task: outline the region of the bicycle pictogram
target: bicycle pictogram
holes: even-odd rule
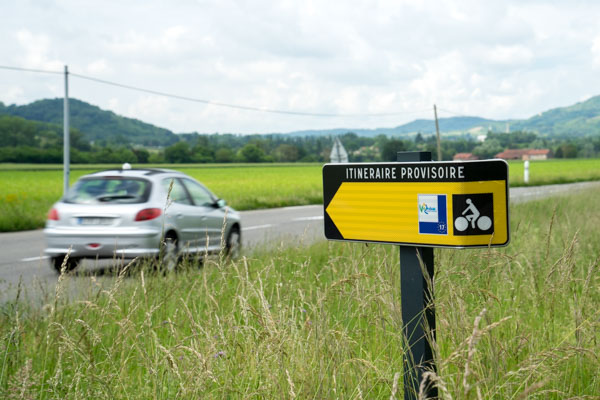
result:
[[[486,231],[491,228],[492,224],[491,218],[487,216],[481,216],[480,212],[473,202],[471,198],[466,199],[467,206],[462,213],[462,215],[455,219],[454,224],[454,228],[459,231],[462,232],[468,229],[470,224],[472,230],[477,228],[482,231]]]

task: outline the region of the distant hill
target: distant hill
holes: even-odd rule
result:
[[[490,129],[502,133],[508,124],[511,131],[524,130],[538,133],[542,136],[555,137],[579,137],[600,134],[600,95],[571,106],[552,109],[525,120],[493,120],[471,116],[460,116],[438,119],[441,132],[484,134]],[[79,130],[87,140],[99,143],[127,144],[149,146],[168,146],[178,141],[180,137],[171,131],[135,119],[119,116],[111,111],[103,110],[98,107],[76,99],[70,99],[71,127]],[[381,134],[396,137],[408,137],[417,133],[427,135],[435,133],[435,123],[433,119],[419,119],[402,125],[388,128],[360,129],[347,128],[295,131],[281,134],[288,136],[330,136],[353,132],[360,136],[374,137]],[[46,99],[20,106],[12,105],[6,106],[0,102],[0,115],[5,114],[21,117],[30,120],[62,125],[63,117],[63,99]]]
[[[440,132],[474,132],[485,133],[490,129],[499,132],[504,132],[507,125],[511,131],[524,130],[537,133],[542,136],[553,137],[576,137],[600,135],[600,96],[596,96],[571,106],[552,109],[524,120],[493,120],[476,117],[461,117],[439,118]],[[362,136],[375,136],[381,134],[396,136],[407,136],[419,132],[423,134],[435,134],[435,123],[433,119],[419,119],[393,128],[361,129],[345,129],[300,131],[289,133],[296,136],[315,135],[337,135],[349,132],[353,132]]]
[[[70,120],[70,126],[82,132],[85,138],[90,141],[121,144],[125,143],[149,146],[166,146],[178,142],[178,137],[171,131],[134,119],[120,116],[110,111],[103,110],[98,107],[73,98],[69,100]],[[20,117],[30,120],[63,125],[63,99],[44,99],[25,105],[19,106],[13,105],[5,106],[0,102],[0,114],[6,114]]]
[[[358,135],[372,137],[382,134],[389,136],[404,137],[417,133],[428,134],[435,134],[435,120],[419,119],[409,123],[390,128],[360,129],[353,129],[347,128],[343,129],[313,130],[296,131],[288,133],[288,135],[299,136],[341,135],[348,132],[352,132]],[[454,131],[458,132],[460,131],[465,132],[479,128],[484,129],[485,133],[490,126],[502,126],[505,122],[486,119],[478,117],[461,117],[440,118],[438,121],[441,131],[445,132]]]
[[[514,121],[511,125],[511,129],[516,130],[523,130],[534,131],[546,136],[569,136],[576,137],[594,135],[600,134],[600,96],[596,96],[584,101],[571,106],[552,109],[532,117],[526,120]]]

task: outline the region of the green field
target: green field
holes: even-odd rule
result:
[[[530,185],[538,185],[555,184],[596,180],[600,180],[600,159],[554,159],[542,161],[530,161]],[[524,163],[521,161],[511,161],[509,164],[509,178],[511,186],[524,186],[523,178]]]
[[[258,165],[249,165],[189,166],[185,165],[171,166],[160,166],[166,168],[177,168],[202,182],[217,195],[225,199],[234,208],[241,210],[279,207],[297,205],[316,204],[322,201],[321,174],[321,166],[316,164],[292,164]],[[14,164],[0,168],[0,232],[34,229],[43,227],[48,210],[62,195],[63,175],[60,167],[36,169],[37,166],[22,166],[18,170]],[[109,166],[97,166],[91,168],[85,165],[85,169],[78,167],[72,169],[70,176],[71,183],[84,174],[107,168]]]
[[[311,204],[318,204],[322,202],[322,181],[320,164],[241,164],[197,165],[164,165],[159,167],[178,169],[194,177],[205,184],[219,196],[227,200],[232,207],[242,210]],[[62,165],[33,165],[5,164],[0,166],[0,232],[43,228],[47,212],[53,203],[59,199],[62,193]],[[593,180],[600,180],[600,159],[578,159],[576,160],[553,160],[532,162],[530,169],[530,185],[535,185]],[[509,181],[512,187],[523,185],[523,162],[510,162]],[[80,165],[72,167],[71,176],[71,183],[84,174],[110,167],[106,165]]]
[[[83,275],[62,276],[55,292],[30,301],[22,291],[16,300],[0,306],[0,398],[71,399],[285,399],[402,399],[402,361],[403,357],[398,250],[395,246],[323,242],[308,248],[288,248],[265,254],[255,253],[232,263],[208,261],[202,269],[186,264],[181,272],[161,276],[147,267],[130,268],[117,279]],[[436,249],[435,285],[438,338],[434,346],[438,368],[435,378],[442,399],[591,399],[600,397],[600,276],[598,272],[600,248],[600,213],[591,210],[590,199],[600,197],[600,190],[511,206],[512,242],[507,248],[466,250]],[[69,295],[74,284],[79,288],[78,296]]]

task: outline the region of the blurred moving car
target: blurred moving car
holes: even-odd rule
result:
[[[200,183],[187,175],[176,171],[161,169],[130,169],[125,164],[122,169],[106,170],[81,177],[61,200],[54,204],[49,212],[44,232],[47,243],[46,254],[50,257],[52,265],[59,273],[64,262],[68,271],[74,269],[81,259],[155,257],[160,259],[164,269],[174,269],[180,256],[187,254],[201,255],[222,252],[233,257],[239,254],[241,247],[241,223],[239,214]]]

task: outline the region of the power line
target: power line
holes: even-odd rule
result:
[[[56,74],[62,75],[64,73],[61,71],[55,71],[47,70],[35,69],[16,67],[6,66],[0,65],[0,69],[29,72],[39,73]]]
[[[248,111],[280,114],[300,116],[323,117],[335,118],[346,117],[361,117],[365,118],[370,117],[383,117],[407,115],[421,113],[428,111],[427,109],[401,112],[379,113],[364,113],[350,114],[328,113],[316,113],[255,107],[226,103],[163,92],[97,78],[76,73],[70,72],[69,75],[78,78],[103,84],[155,95],[164,97],[222,107]],[[62,75],[63,71],[54,71],[33,69],[5,66],[0,65],[0,69],[43,73],[58,74]]]
[[[81,74],[71,73],[72,76],[100,83],[128,89],[156,95],[210,105],[250,111],[269,113],[283,114],[301,116],[326,117],[371,117],[394,116],[418,113],[425,111],[425,110],[412,111],[408,112],[381,113],[348,114],[326,113],[318,113],[302,112],[287,110],[283,110],[267,108],[263,108],[225,103],[179,95],[123,84],[83,75]]]

